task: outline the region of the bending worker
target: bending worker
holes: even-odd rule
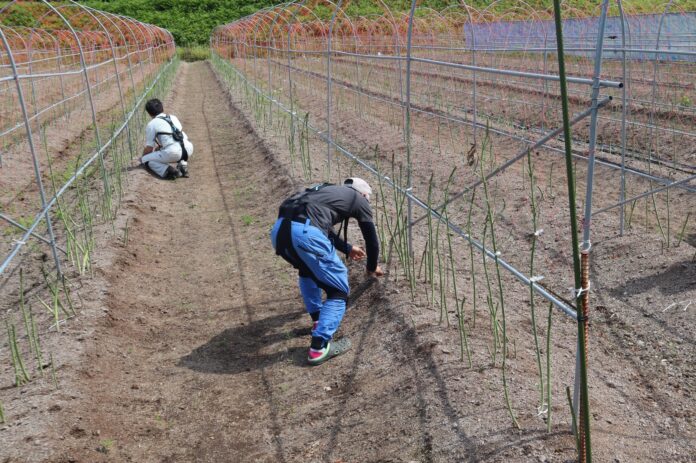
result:
[[[145,131],[145,147],[140,161],[148,169],[163,179],[171,180],[181,177],[188,177],[188,159],[193,153],[193,146],[182,129],[182,125],[176,116],[165,114],[162,102],[158,99],[151,99],[145,104],[145,109],[152,119],[147,125]],[[177,167],[172,167],[171,163],[177,163]]]
[[[333,335],[337,331],[345,313],[349,289],[347,268],[336,253],[337,248],[353,260],[361,260],[367,256],[366,272],[370,276],[382,276],[384,271],[378,266],[379,244],[369,201],[372,191],[368,183],[359,178],[350,178],[342,185],[323,184],[311,187],[285,200],[280,206],[279,217],[270,233],[275,252],[299,270],[299,287],[307,310],[313,321],[312,338],[307,360],[310,365],[317,365],[351,348],[348,338],[332,341]],[[334,224],[342,223],[341,229],[346,230],[349,218],[356,218],[365,241],[366,251],[341,239],[333,229]],[[326,294],[326,300],[322,301],[322,289]]]

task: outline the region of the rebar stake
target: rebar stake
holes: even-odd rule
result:
[[[581,296],[582,300],[582,318],[578,320],[583,324],[584,330],[584,356],[587,360],[587,349],[589,338],[589,273],[589,249],[581,250],[581,284],[582,292]],[[585,415],[584,410],[590,405],[581,400],[580,401],[579,426],[578,424],[580,445],[579,454],[579,459],[580,463],[586,463],[587,450],[585,428]]]

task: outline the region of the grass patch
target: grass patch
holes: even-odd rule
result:
[[[97,451],[104,454],[107,454],[113,449],[114,445],[114,440],[112,439],[107,438],[100,441],[100,444],[98,448],[97,446]]]

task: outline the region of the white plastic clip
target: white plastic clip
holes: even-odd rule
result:
[[[534,236],[538,237],[542,235],[544,231],[544,229],[539,229],[534,232]]]
[[[588,284],[587,288],[577,288],[573,290],[573,295],[575,299],[578,299],[583,293],[587,292],[589,293],[591,286],[591,284],[588,280]]]
[[[529,280],[530,282],[535,283],[536,283],[544,279],[544,276],[542,275],[538,275],[536,276],[532,276]]]

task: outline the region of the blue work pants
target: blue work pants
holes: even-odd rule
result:
[[[318,325],[312,333],[312,337],[320,337],[329,342],[340,325],[346,309],[346,300],[349,293],[348,273],[346,267],[337,254],[335,248],[326,235],[319,229],[311,225],[308,220],[303,223],[292,221],[290,229],[292,245],[294,250],[304,265],[305,272],[300,271],[299,286],[307,311],[310,315],[319,311]],[[278,219],[271,232],[271,239],[273,246],[277,247],[279,230],[284,219]],[[327,300],[322,300],[322,288],[327,292]]]

